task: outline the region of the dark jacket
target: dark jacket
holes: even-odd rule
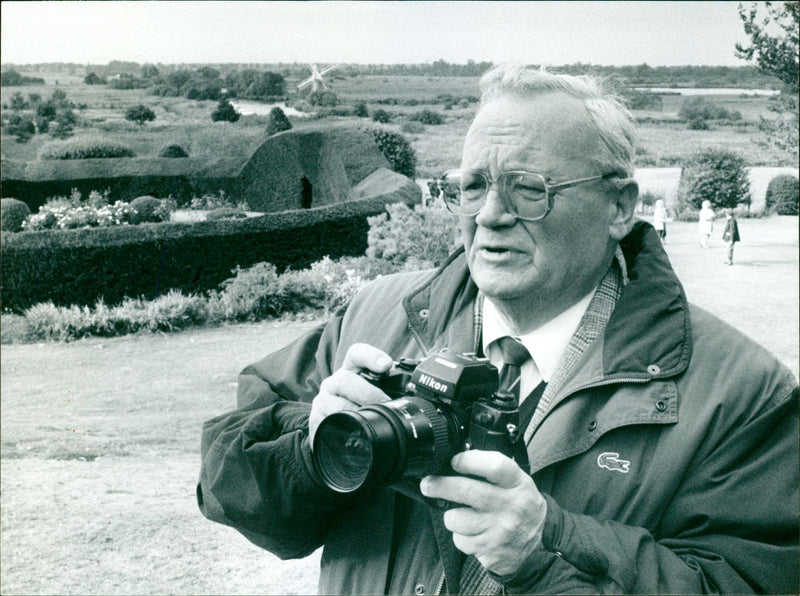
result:
[[[740,238],[738,226],[738,223],[735,217],[731,216],[731,217],[727,219],[725,227],[723,231],[723,239],[727,242],[739,242]]]
[[[530,557],[521,573],[505,586],[509,591],[551,593],[658,593],[745,592],[792,593],[798,590],[798,393],[795,377],[765,350],[703,310],[689,306],[652,226],[641,222],[622,243],[630,278],[602,335],[587,348],[577,373],[560,389],[527,449],[534,481],[549,501],[542,550]],[[206,517],[235,527],[250,540],[283,558],[305,557],[324,543],[319,591],[327,593],[404,593],[435,590],[443,567],[448,590],[457,591],[461,560],[439,516],[390,487],[339,496],[320,485],[312,469],[307,442],[307,414],[320,382],[340,366],[348,346],[357,341],[371,343],[394,357],[419,357],[443,346],[466,352],[474,348],[473,306],[476,293],[460,251],[435,275],[414,273],[378,279],[361,292],[344,314],[241,372],[237,409],[204,425],[198,501]]]

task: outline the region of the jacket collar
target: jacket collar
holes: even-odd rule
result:
[[[620,243],[625,258],[629,281],[623,290],[602,337],[602,345],[596,346],[595,355],[600,361],[596,371],[600,378],[592,381],[643,380],[673,376],[686,369],[691,353],[691,331],[686,296],[655,231],[649,223],[639,221]],[[428,351],[439,347],[443,340],[452,349],[462,351],[475,350],[472,310],[478,290],[469,275],[463,247],[452,254],[434,276],[406,296],[404,302],[410,328]],[[449,329],[455,319],[461,321],[457,335]]]

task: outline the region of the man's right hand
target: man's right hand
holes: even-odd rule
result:
[[[311,445],[320,422],[328,415],[343,410],[353,410],[368,404],[391,400],[384,392],[358,374],[365,369],[378,373],[386,372],[393,366],[392,358],[379,349],[367,344],[353,344],[347,351],[342,367],[321,383],[319,392],[313,401],[309,418],[309,440]]]

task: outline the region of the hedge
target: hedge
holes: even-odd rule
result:
[[[224,220],[181,224],[177,223],[144,224],[137,226],[72,230],[52,230],[2,235],[2,307],[18,312],[37,303],[51,301],[57,305],[91,305],[101,296],[107,304],[116,304],[126,297],[143,297],[150,300],[172,288],[193,294],[213,289],[230,276],[235,266],[246,267],[265,261],[274,264],[278,271],[305,268],[327,255],[332,258],[363,254],[367,246],[368,216],[384,212],[386,200],[381,197],[371,200],[353,201],[312,209],[291,211],[238,220]]]

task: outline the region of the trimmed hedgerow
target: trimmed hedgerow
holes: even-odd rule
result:
[[[108,304],[114,304],[130,296],[142,296],[150,300],[172,288],[191,293],[208,291],[217,287],[236,265],[247,267],[262,261],[273,263],[278,271],[304,268],[326,255],[335,257],[363,254],[367,246],[368,216],[384,211],[385,199],[378,198],[237,220],[229,219],[188,224],[167,223],[73,230],[52,230],[4,236],[2,240],[2,271],[3,307],[18,311],[40,302],[53,301],[55,305],[92,304],[102,296]]]
[[[135,154],[131,148],[114,141],[103,139],[83,139],[79,138],[66,141],[54,142],[47,144],[40,150],[38,158],[42,160],[68,160],[98,158],[120,158],[135,157]]]
[[[393,170],[410,178],[414,178],[416,171],[416,156],[412,146],[405,136],[399,133],[381,129],[372,129],[371,133],[375,142],[378,146],[390,164]]]
[[[790,175],[779,175],[772,179],[769,183],[765,199],[766,208],[774,212],[779,215],[798,215],[798,209],[800,206],[800,182],[796,176]]]

